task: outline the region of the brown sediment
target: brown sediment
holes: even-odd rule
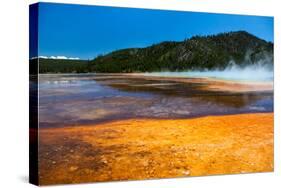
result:
[[[130,180],[154,178],[162,178],[221,174],[238,173],[267,172],[273,170],[273,113],[259,113],[255,114],[247,114],[211,116],[189,119],[173,119],[169,120],[139,119],[122,120],[90,126],[84,126],[40,129],[39,160],[40,184],[76,183],[101,181]]]
[[[242,92],[261,91],[273,91],[273,82],[258,82],[242,81],[244,82],[237,81],[223,80],[211,78],[204,78],[206,77],[199,78],[175,77],[150,76],[146,76],[141,73],[133,73],[131,74],[125,74],[127,76],[144,79],[161,80],[172,81],[186,83],[191,83],[204,84],[205,86],[201,88],[203,90],[216,91],[237,92]],[[117,74],[120,76],[125,75],[123,74]]]
[[[211,79],[209,78],[204,81],[208,84],[207,85],[206,89],[209,90],[217,91],[218,90],[222,91],[235,92],[242,92],[261,91],[273,91],[273,83],[254,82],[240,82],[230,81]]]

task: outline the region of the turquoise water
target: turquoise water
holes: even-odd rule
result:
[[[172,77],[177,77],[186,78],[190,77],[201,78],[211,78],[224,80],[246,82],[246,81],[251,82],[273,82],[273,72],[272,70],[253,68],[238,69],[236,68],[231,68],[229,69],[224,70],[204,71],[196,71],[176,72],[158,72],[144,73],[145,76],[151,76]]]

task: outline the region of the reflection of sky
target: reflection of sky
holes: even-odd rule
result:
[[[53,102],[61,100],[76,99],[80,99],[89,100],[97,98],[106,97],[112,97],[121,95],[128,96],[128,94],[133,95],[129,93],[123,92],[106,86],[102,86],[92,79],[85,79],[81,79],[73,77],[57,77],[55,76],[50,79],[45,79],[43,75],[40,79],[39,89],[40,93],[40,98],[43,99],[42,102],[48,101],[49,102]]]
[[[190,84],[165,81],[148,80],[140,79],[119,78],[117,77],[113,78],[105,76],[102,79],[92,75],[78,76],[68,76],[58,75],[54,76],[40,75],[39,84],[39,120],[41,126],[51,125],[56,126],[95,123],[125,118],[183,118],[206,115],[227,114],[251,112],[263,112],[272,111],[273,101],[272,93],[255,93],[233,94],[228,93],[204,91],[198,90],[199,86]]]

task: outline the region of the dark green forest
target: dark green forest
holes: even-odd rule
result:
[[[172,41],[167,41],[144,48],[133,48],[118,50],[105,55],[101,55],[90,61],[76,60],[39,59],[39,73],[70,73],[74,72],[78,73],[89,72],[114,73],[148,72],[159,71],[170,71],[203,70],[222,69],[226,68],[231,60],[235,61],[236,64],[242,67],[251,64],[260,63],[262,59],[267,59],[261,63],[265,63],[273,67],[273,43],[260,39],[250,33],[243,31],[238,31],[234,32],[222,33],[216,35],[202,36],[195,36],[180,42]]]
[[[58,59],[46,59],[40,58],[39,61],[39,73],[84,73],[89,72],[89,62],[85,60],[76,60]]]

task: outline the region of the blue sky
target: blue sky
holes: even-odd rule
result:
[[[223,14],[217,14],[188,12],[156,10],[108,7],[44,3],[43,3],[39,3],[39,56],[57,56],[78,57],[82,59],[92,59],[98,55],[103,54],[119,49],[133,47],[143,47],[163,41],[180,41],[195,35],[207,35],[231,31],[244,30],[257,36],[267,41],[273,41],[273,17],[251,16],[246,16]]]

